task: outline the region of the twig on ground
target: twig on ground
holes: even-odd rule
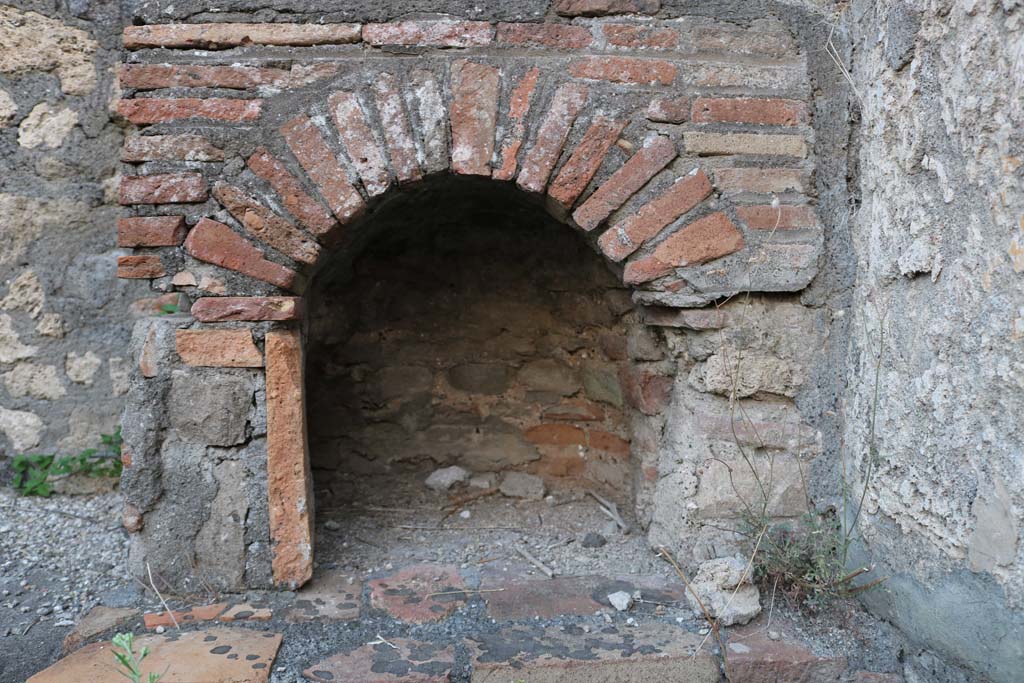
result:
[[[397,651],[398,647],[384,638],[380,633],[378,633],[376,639],[366,644],[371,645],[383,644]]]
[[[175,627],[179,629],[181,628],[174,614],[155,585],[150,564],[146,563],[147,572],[151,588],[157,596],[161,603],[165,611],[166,611]]]
[[[586,492],[595,499],[599,504],[602,511],[620,527],[624,534],[629,534],[631,530],[630,526],[621,516],[615,503],[604,498],[592,490]]]
[[[516,546],[516,549],[519,554],[550,578],[554,578],[556,574],[555,570],[549,567],[524,548],[520,546]]]
[[[449,591],[430,593],[424,596],[426,598],[430,598],[439,596],[460,595],[471,593],[487,593],[502,592],[506,590],[505,588],[496,588],[494,589],[469,589],[453,591]]]
[[[666,547],[662,546],[658,550],[658,554],[668,561],[683,582],[688,591],[694,598],[703,613],[705,620],[709,624],[710,631],[715,637],[718,643],[722,658],[725,677],[727,681],[731,680],[729,672],[726,647],[721,634],[719,620],[713,617],[701,598],[697,593],[680,566]],[[703,647],[704,641],[694,650],[694,659]]]

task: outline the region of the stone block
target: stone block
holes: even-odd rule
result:
[[[167,407],[170,424],[182,440],[192,443],[213,446],[230,446],[244,442],[247,419],[253,398],[252,380],[247,377],[220,372],[173,371]]]
[[[504,393],[509,387],[512,375],[512,368],[504,365],[489,363],[471,363],[456,366],[448,370],[447,375],[448,382],[455,388],[470,393],[490,395],[496,395]]]

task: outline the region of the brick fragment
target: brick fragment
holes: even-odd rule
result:
[[[573,213],[573,218],[582,229],[588,231],[593,230],[677,156],[675,144],[668,137],[658,136],[637,152],[619,169],[609,178]]]
[[[227,183],[219,182],[214,185],[213,195],[245,229],[249,234],[294,260],[309,265],[316,263],[321,253],[319,245],[310,237],[296,228],[292,224],[261,204],[254,198],[242,190]]]
[[[146,98],[144,99],[118,100],[117,112],[132,123],[138,125],[143,125],[187,119],[198,118],[230,122],[244,122],[257,120],[261,113],[262,101],[224,98],[176,98],[172,99]]]
[[[494,30],[490,23],[481,21],[465,21],[445,19],[368,24],[364,26],[362,32],[363,41],[373,46],[392,45],[408,45],[438,47],[471,47],[488,45],[492,41]]]
[[[421,137],[424,153],[425,172],[437,173],[448,169],[448,118],[440,86],[434,74],[428,70],[420,69],[412,72],[410,76],[410,88],[408,94],[414,106],[414,112],[418,119],[418,131]]]
[[[396,572],[391,576],[368,581],[371,605],[376,609],[385,611],[394,618],[409,623],[433,623],[445,619],[463,602],[469,599],[469,592],[461,593],[466,587],[456,566],[423,564],[407,567]],[[435,596],[434,593],[450,593],[450,595]]]
[[[752,133],[725,133],[685,132],[684,143],[687,152],[703,156],[727,155],[734,154],[791,156],[802,158],[807,156],[807,145],[803,137],[798,135],[772,135]]]
[[[471,175],[490,175],[490,161],[493,153],[499,85],[499,72],[497,68],[466,60],[456,60],[452,66],[452,99],[450,120],[452,139],[452,169],[455,173]]]
[[[302,286],[301,280],[294,271],[265,259],[262,253],[257,247],[222,223],[203,217],[190,232],[185,242],[185,251],[197,259],[229,269],[289,290],[300,290]]]
[[[134,255],[130,256],[120,256],[117,260],[117,277],[124,279],[150,279],[164,276],[166,271],[159,256],[155,255]]]
[[[117,226],[117,246],[122,247],[146,247],[179,246],[184,240],[187,233],[187,227],[183,216],[161,216],[157,217],[131,217],[118,219]]]
[[[247,328],[240,329],[185,329],[176,331],[176,351],[185,364],[198,367],[263,367],[263,356],[253,341],[251,330]]]
[[[227,603],[217,603],[206,605],[202,605],[179,611],[147,613],[143,615],[143,621],[146,629],[153,629],[162,626],[166,628],[173,627],[177,624],[190,623],[213,620],[227,608]]]
[[[620,14],[656,14],[660,8],[660,0],[556,0],[554,7],[557,14],[568,17],[584,16],[588,17],[605,16]]]
[[[222,161],[224,157],[223,150],[213,145],[205,138],[198,135],[183,134],[179,135],[159,135],[147,136],[135,135],[127,137],[121,151],[121,161],[133,163],[162,160],[183,161]]]
[[[219,49],[248,45],[308,46],[326,44],[342,44],[359,42],[361,34],[360,25],[351,23],[319,24],[276,23],[268,24],[241,23],[207,23],[203,24],[167,24],[124,27],[123,40],[125,48],[131,50],[146,48],[186,48]]]
[[[793,126],[807,122],[807,108],[805,103],[796,100],[765,98],[702,98],[694,100],[691,120],[697,123],[726,122],[765,125]]]
[[[674,268],[695,265],[719,258],[742,249],[744,242],[742,235],[729,218],[723,212],[717,212],[693,222],[678,230],[658,245],[650,255],[627,263],[623,277],[626,284],[638,284],[655,279],[671,272]]]
[[[297,297],[201,297],[191,307],[191,316],[201,322],[252,321],[282,321],[299,320],[302,316],[302,300]]]
[[[368,194],[373,197],[384,193],[390,185],[390,177],[385,160],[366,118],[356,94],[351,92],[339,91],[330,95],[328,102],[332,116],[346,152],[353,164]]]
[[[524,74],[510,94],[509,102],[508,121],[509,129],[505,136],[501,146],[501,159],[500,164],[493,172],[493,177],[498,180],[511,180],[515,175],[518,168],[517,155],[522,144],[526,131],[527,118],[539,76],[539,70],[536,66]]]
[[[646,204],[636,212],[610,228],[599,238],[599,245],[604,253],[613,261],[620,261],[635,251],[646,242],[654,237],[664,228],[694,208],[710,194],[712,189],[711,183],[705,173],[699,168],[696,172],[677,179],[674,184],[663,193]]]
[[[625,24],[606,24],[601,27],[605,38],[609,45],[634,49],[671,49],[678,46],[680,38],[679,33],[675,29],[653,26]]]
[[[732,195],[746,193],[773,194],[791,192],[803,192],[806,173],[800,169],[784,168],[722,168],[715,171],[715,186],[725,195]]]
[[[627,122],[613,120],[603,116],[597,116],[589,127],[569,158],[561,168],[548,190],[549,197],[567,211],[583,192],[598,170],[608,151],[618,138]]]
[[[595,80],[602,80],[621,84],[672,85],[676,74],[676,66],[669,61],[628,57],[587,57],[570,63],[569,70],[572,77]]]
[[[328,146],[321,133],[307,116],[301,115],[283,125],[280,131],[289,147],[310,178],[317,186],[332,212],[344,224],[361,215],[365,209],[365,203],[359,193],[347,180],[347,175]]]
[[[646,415],[655,415],[661,413],[668,405],[671,399],[673,380],[671,376],[655,374],[634,366],[624,366],[620,368],[619,377],[627,402],[635,408]]]
[[[597,429],[588,429],[588,447],[608,453],[612,455],[621,457],[630,455],[630,442],[612,433]]]
[[[548,423],[535,426],[525,431],[523,435],[527,441],[540,445],[566,446],[577,445],[586,445],[587,441],[585,432],[578,427],[572,425],[560,423]]]
[[[645,117],[650,121],[675,124],[684,123],[689,120],[691,107],[689,98],[657,98],[650,103],[645,113]]]
[[[558,49],[582,49],[590,46],[593,40],[591,32],[585,27],[568,24],[536,23],[498,23],[497,28],[497,43],[505,45],[548,47]]]
[[[119,67],[119,82],[122,87],[143,90],[183,87],[206,88],[247,89],[262,86],[284,87],[289,83],[290,72],[284,69],[241,66],[156,64],[124,64]]]
[[[759,230],[814,228],[818,226],[817,217],[812,207],[804,205],[782,205],[775,207],[768,205],[758,205],[754,206],[740,206],[736,208],[737,215],[749,228]]]
[[[382,73],[378,77],[373,87],[378,111],[391,164],[399,183],[404,184],[420,180],[422,175],[408,119],[396,79],[392,74]]]
[[[517,186],[526,191],[538,193],[543,192],[577,116],[587,101],[589,91],[587,87],[573,83],[567,83],[562,85],[555,91],[545,116],[540,125],[533,146],[526,155],[516,182]]]
[[[312,575],[313,513],[312,475],[310,470],[305,417],[302,341],[298,330],[270,330],[265,337],[266,371],[267,467],[269,519],[272,559],[272,575],[276,584],[294,589],[308,581]]]
[[[315,199],[305,191],[300,183],[287,169],[284,164],[274,157],[265,148],[258,148],[252,156],[247,160],[247,164],[254,174],[266,181],[280,198],[285,208],[301,223],[315,235],[325,237],[332,235],[338,224],[328,211]]]
[[[125,176],[121,178],[119,203],[123,205],[140,204],[196,203],[205,201],[208,196],[208,187],[204,177],[197,173],[173,173],[144,176]]]

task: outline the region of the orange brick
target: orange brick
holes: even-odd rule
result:
[[[677,47],[679,43],[679,34],[675,29],[661,27],[626,24],[604,24],[602,30],[608,44],[619,47],[625,47],[635,49],[671,49]]]
[[[299,320],[302,316],[302,299],[297,297],[201,297],[191,307],[191,316],[201,322],[250,321],[280,321]]]
[[[684,123],[689,120],[691,106],[688,98],[657,98],[651,102],[646,111],[645,115],[647,119],[656,122],[679,124]]]
[[[456,60],[452,66],[452,98],[450,119],[452,142],[452,169],[455,173],[473,175],[490,175],[490,160],[493,153],[499,85],[499,71],[494,67],[465,60]]]
[[[588,88],[579,84],[565,83],[557,89],[548,107],[547,113],[542,121],[533,146],[526,155],[516,183],[520,188],[529,192],[539,193],[544,191],[553,168],[557,162],[575,119],[585,104],[589,93]]]
[[[749,228],[759,230],[814,228],[818,225],[817,217],[812,207],[804,205],[782,205],[775,207],[768,205],[759,205],[755,206],[740,206],[736,208],[737,215]]]
[[[219,182],[214,185],[213,195],[245,229],[252,236],[294,260],[309,265],[315,264],[321,255],[321,248],[313,239],[261,204],[241,189],[223,182]]]
[[[280,131],[289,147],[312,181],[317,185],[333,214],[344,224],[357,217],[365,211],[365,202],[354,187],[347,181],[347,175],[328,146],[321,133],[307,116],[301,115],[292,119],[282,126]]]
[[[536,23],[498,23],[497,28],[497,42],[504,45],[525,46],[538,46],[559,49],[579,49],[589,47],[593,39],[590,31],[585,27],[568,24]]]
[[[190,329],[176,331],[176,349],[183,362],[187,365],[201,367],[263,367],[263,357],[253,340],[251,331],[247,328],[239,329],[196,330]]]
[[[583,192],[597,172],[607,153],[625,127],[627,121],[617,121],[601,116],[597,116],[569,158],[562,167],[548,190],[548,194],[554,201],[565,209],[569,209]]]
[[[121,178],[119,203],[123,205],[142,204],[196,203],[205,201],[209,195],[206,181],[202,175],[197,173],[172,173],[143,176],[125,176]]]
[[[173,627],[177,624],[189,624],[201,621],[213,620],[227,608],[227,603],[218,603],[210,605],[198,606],[187,610],[166,612],[148,613],[143,615],[144,626],[149,629],[154,629],[160,626],[167,627]]]
[[[159,256],[153,255],[135,255],[131,256],[120,256],[117,260],[117,277],[124,279],[150,279],[164,276],[166,271]]]
[[[725,214],[719,211],[695,221],[676,231],[656,247],[651,255],[628,263],[624,273],[624,281],[629,284],[636,284],[655,279],[671,272],[674,268],[700,264],[736,252],[744,246],[743,236]]]
[[[315,235],[325,238],[325,242],[330,242],[330,237],[339,225],[324,207],[305,191],[299,182],[279,160],[275,158],[264,148],[258,148],[254,154],[247,160],[247,164],[254,174],[266,181],[281,199],[283,205],[289,212]]]
[[[573,445],[586,445],[586,433],[581,429],[570,424],[549,423],[532,427],[524,432],[524,437],[529,441],[536,444],[560,446]]]
[[[614,434],[602,430],[590,429],[588,432],[588,443],[591,448],[603,451],[616,456],[628,456],[630,453],[630,445],[628,441]]]
[[[608,81],[616,83],[654,85],[671,85],[676,75],[676,66],[668,61],[625,57],[587,57],[572,63],[569,68],[570,74],[577,78]]]
[[[697,123],[722,122],[743,123],[765,125],[792,126],[807,122],[807,108],[805,103],[796,100],[736,97],[738,98],[698,98],[694,101],[692,111],[692,120]]]
[[[286,289],[301,290],[302,281],[294,271],[265,259],[262,252],[250,242],[226,225],[204,217],[197,224],[190,232],[184,244],[187,253],[198,259],[241,273]]]
[[[229,122],[241,122],[254,121],[261,116],[262,100],[254,100],[219,98],[182,98],[168,99],[146,98],[143,99],[120,100],[117,105],[117,112],[132,123],[138,125],[143,125],[187,119],[198,118]]]
[[[539,70],[536,66],[525,73],[511,93],[509,100],[508,122],[510,129],[506,135],[501,147],[501,163],[493,172],[493,177],[498,180],[510,180],[515,177],[518,166],[517,155],[522,144],[526,131],[527,116],[529,112],[538,81]]]
[[[161,216],[157,217],[132,217],[119,219],[117,223],[117,243],[119,247],[144,247],[179,246],[184,240],[187,233],[187,227],[183,216]]]

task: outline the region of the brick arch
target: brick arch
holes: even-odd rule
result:
[[[274,581],[295,586],[309,578],[311,545],[308,478],[302,421],[301,340],[293,324],[302,318],[305,284],[328,260],[353,251],[360,226],[390,197],[441,173],[481,177],[512,184],[583,235],[618,270],[640,304],[696,307],[740,291],[799,291],[813,279],[823,239],[808,188],[813,169],[805,60],[787,34],[696,22],[610,17],[530,24],[422,20],[370,25],[192,24],[127,27],[124,40],[130,55],[119,76],[126,93],[117,110],[140,130],[125,142],[120,200],[137,214],[118,222],[118,246],[138,250],[118,260],[119,277],[149,279],[189,296],[192,319],[176,332],[178,358],[184,365],[207,367],[266,367],[269,501]],[[213,266],[222,285],[215,289],[186,275]]]

